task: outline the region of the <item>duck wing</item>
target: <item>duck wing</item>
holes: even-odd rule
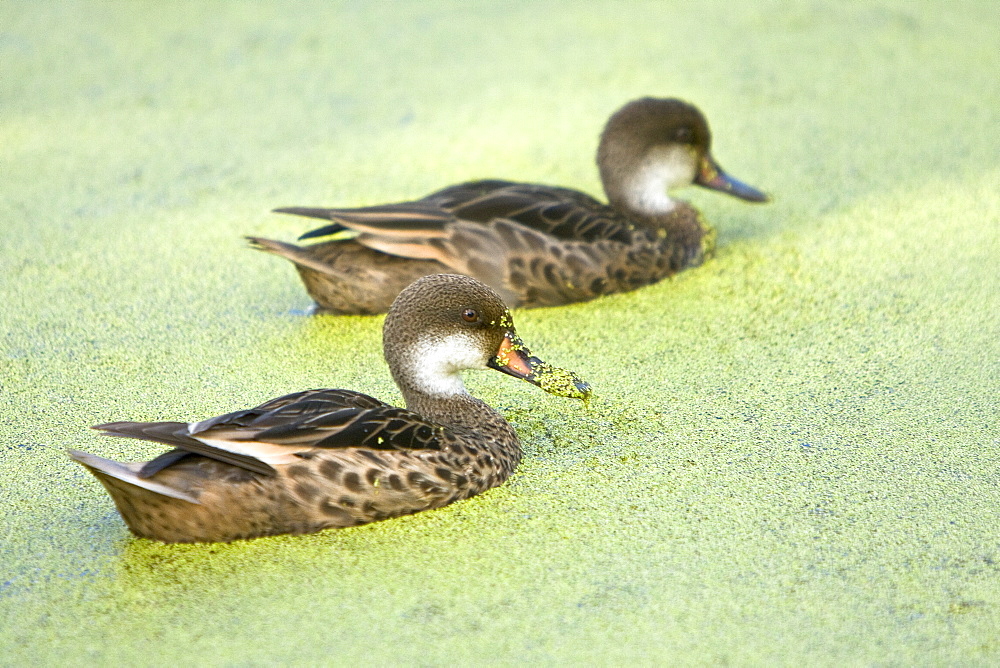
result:
[[[466,183],[444,189],[427,198],[449,212],[455,220],[486,224],[499,219],[505,219],[558,239],[568,241],[595,242],[601,240],[614,240],[628,243],[631,239],[632,224],[614,209],[586,194],[572,189],[535,184],[493,180]]]
[[[459,221],[486,224],[498,219],[506,219],[561,240],[591,242],[601,240],[615,240],[628,243],[631,237],[632,224],[614,209],[581,192],[565,188],[498,180],[482,180],[451,186],[415,201],[349,209],[294,207],[275,209],[275,212],[332,220],[333,224],[307,232],[300,239],[324,236],[351,229],[368,236],[412,244],[432,239],[448,237],[448,228]],[[404,255],[418,259],[430,259],[422,255]]]
[[[391,406],[366,395],[346,390],[312,390],[283,396],[250,409],[238,411],[196,423],[164,422],[149,423],[121,422],[102,424],[94,427],[108,435],[145,439],[172,445],[177,449],[147,462],[139,472],[140,477],[148,477],[190,454],[198,454],[264,475],[274,475],[278,466],[291,463],[313,450],[331,448],[366,448],[384,450],[441,449],[444,428],[408,410]]]

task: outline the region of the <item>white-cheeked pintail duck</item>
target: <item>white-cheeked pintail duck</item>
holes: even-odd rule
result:
[[[714,246],[714,232],[690,204],[670,198],[668,190],[695,184],[754,202],[767,202],[767,195],[725,174],[710,153],[711,136],[705,116],[694,106],[676,99],[641,98],[627,104],[610,117],[600,138],[597,160],[608,205],[573,189],[499,180],[472,181],[440,190],[416,201],[350,209],[296,207],[275,209],[279,212],[330,220],[330,224],[302,235],[302,239],[336,235],[334,239],[306,246],[249,236],[254,247],[286,258],[294,262],[318,311],[339,314],[371,314],[385,312],[398,292],[418,277],[444,271],[472,276],[494,288],[510,307],[543,307],[589,300],[602,295],[636,289],[701,263]]]
[[[301,534],[333,527],[348,527],[443,506],[502,484],[514,470],[522,454],[517,434],[499,413],[466,391],[460,371],[490,367],[533,383],[554,394],[587,400],[591,388],[572,373],[550,366],[530,354],[516,335],[508,309],[496,292],[472,278],[458,275],[432,275],[418,280],[398,294],[387,315],[383,332],[384,356],[408,408],[397,408],[358,392],[338,389],[311,390],[283,396],[252,408],[197,422],[116,422],[95,426],[105,434],[163,442],[175,448],[145,463],[121,463],[72,449],[69,455],[95,475],[110,494],[130,530],[137,536],[168,542],[221,542],[278,534]]]

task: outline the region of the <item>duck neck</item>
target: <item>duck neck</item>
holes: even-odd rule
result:
[[[482,366],[482,353],[478,351],[475,340],[463,333],[442,337],[420,337],[396,346],[385,346],[384,352],[395,381],[407,398],[421,396],[443,399],[467,394],[460,372],[464,369]]]
[[[600,164],[601,178],[610,204],[620,210],[641,218],[654,217],[672,212],[677,205],[677,201],[671,198],[668,192],[671,188],[689,185],[695,177],[696,163],[689,148],[685,146],[676,145],[653,147],[638,158],[627,158],[621,162],[602,160]]]
[[[466,392],[446,397],[432,396],[417,392],[404,392],[404,397],[407,408],[437,423],[479,430],[486,426],[505,422],[501,416],[484,402]]]
[[[385,354],[395,381],[403,394],[407,408],[436,421],[473,427],[477,426],[484,418],[498,416],[489,406],[469,394],[461,377],[461,370],[483,366],[475,341],[463,335],[418,339],[404,346],[387,347]]]

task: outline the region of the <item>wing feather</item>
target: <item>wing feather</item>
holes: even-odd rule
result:
[[[146,464],[138,474],[146,478],[183,458],[184,453],[201,455],[265,475],[275,475],[275,467],[292,462],[295,458],[318,448],[366,448],[386,450],[441,449],[445,428],[411,411],[387,405],[367,395],[346,390],[311,390],[277,398],[252,409],[238,411],[195,423],[108,423],[94,427],[109,435],[152,440],[175,446],[177,450],[166,453]]]
[[[282,208],[275,211],[331,220],[335,223],[309,232],[299,238],[323,236],[347,229],[351,229],[378,237],[392,237],[414,241],[447,237],[450,226],[459,221],[487,224],[497,219],[506,219],[562,240],[590,242],[600,240],[629,241],[632,224],[614,209],[586,194],[572,189],[497,180],[484,180],[464,183],[435,192],[420,200],[352,209],[330,209],[303,207]]]

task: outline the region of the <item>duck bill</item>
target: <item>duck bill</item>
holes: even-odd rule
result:
[[[701,159],[694,183],[706,188],[723,192],[750,202],[766,202],[770,199],[766,194],[749,185],[742,182],[730,176],[723,171],[710,155],[706,153]]]
[[[582,380],[572,372],[552,366],[533,356],[514,331],[507,331],[497,355],[488,363],[489,367],[529,382],[538,386],[547,392],[558,396],[581,399],[586,402],[592,394],[589,384]]]

